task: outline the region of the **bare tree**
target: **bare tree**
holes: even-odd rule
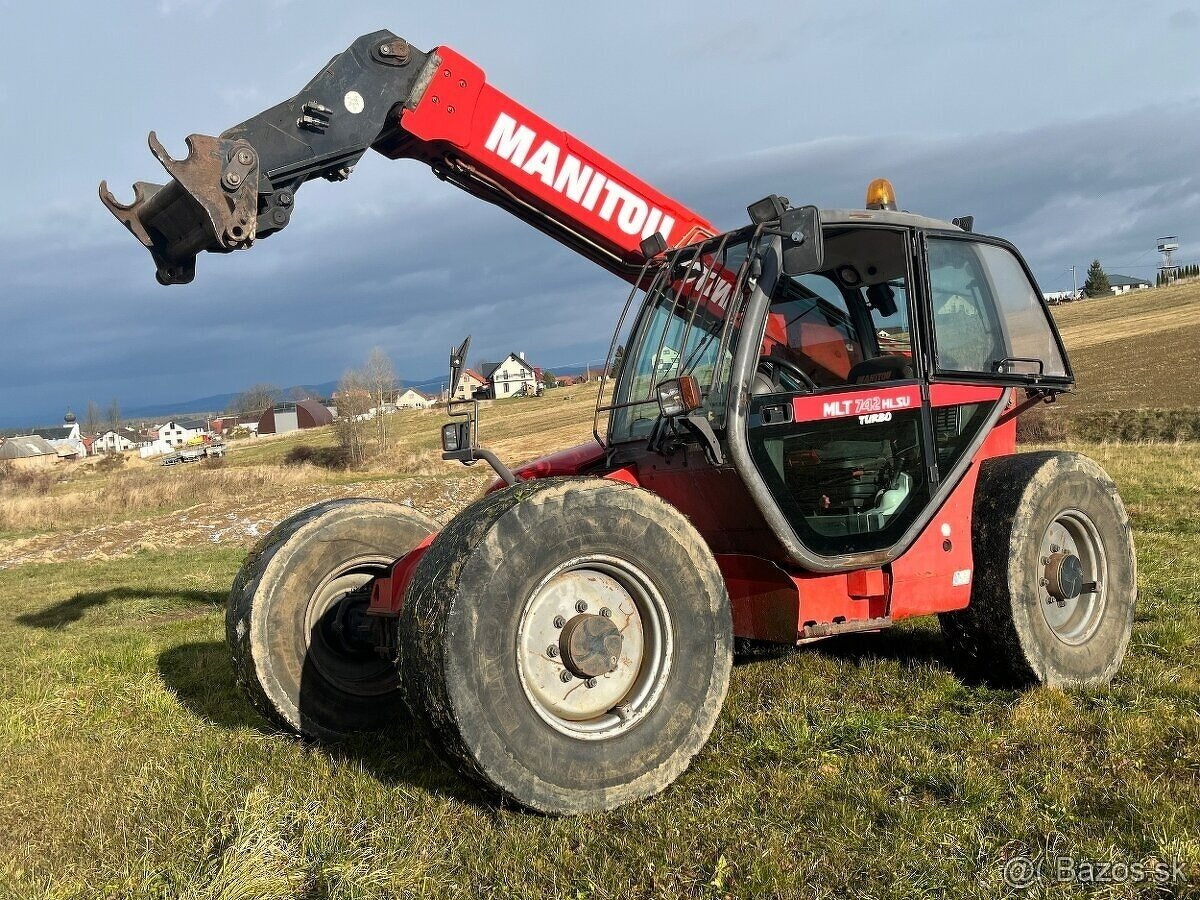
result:
[[[364,431],[367,427],[366,422],[372,399],[371,391],[366,379],[361,372],[350,370],[342,376],[336,396],[338,418],[335,423],[335,430],[339,445],[349,464],[358,465],[365,461]]]
[[[268,383],[259,383],[251,386],[235,398],[232,405],[232,411],[240,415],[246,415],[262,413],[269,407],[273,405],[276,399],[280,394],[280,389],[275,385]]]
[[[113,398],[108,408],[107,415],[107,424],[111,430],[118,431],[122,426],[122,415],[120,406],[117,399]]]
[[[287,391],[288,395],[291,400],[298,401],[312,399],[312,393],[302,386],[294,386]]]
[[[381,347],[375,347],[370,351],[362,374],[377,411],[378,433],[380,449],[383,449],[385,442],[385,424],[383,416],[383,407],[387,399],[393,396],[396,390],[396,374],[391,360]]]
[[[84,431],[87,436],[91,437],[96,435],[99,431],[101,423],[101,412],[98,404],[94,401],[89,400],[87,406],[84,421]]]

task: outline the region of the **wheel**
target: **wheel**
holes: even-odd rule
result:
[[[727,689],[732,659],[732,627],[728,596],[719,570],[705,543],[683,515],[655,495],[623,483],[593,477],[527,481],[485,497],[463,512],[436,538],[414,573],[401,615],[398,640],[401,681],[410,709],[434,749],[456,769],[504,797],[537,811],[561,815],[609,809],[658,793],[675,780],[705,743],[717,719]]]
[[[939,617],[952,649],[997,682],[1021,684],[1039,683],[1056,687],[1096,685],[1110,682],[1120,665],[1130,639],[1136,595],[1136,561],[1128,517],[1114,483],[1096,463],[1081,455],[1063,452],[1037,452],[993,459],[982,464],[974,502],[972,537],[975,570],[969,607]]]
[[[255,707],[276,725],[313,739],[335,740],[353,732],[374,729],[407,720],[397,674],[389,655],[377,654],[363,616],[370,594],[365,588],[374,577],[436,530],[438,525],[410,508],[378,500],[352,499],[324,502],[298,513],[276,526],[251,552],[233,584],[227,610],[227,638],[238,678]]]

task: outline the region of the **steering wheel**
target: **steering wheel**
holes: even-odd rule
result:
[[[802,391],[811,392],[818,390],[818,386],[811,377],[795,364],[777,357],[761,357],[755,371],[769,383],[775,392],[793,393]],[[762,384],[756,377],[755,384]]]

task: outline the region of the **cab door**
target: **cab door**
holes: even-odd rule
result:
[[[802,275],[779,277],[772,290],[746,425],[747,444],[754,471],[749,481],[770,523],[776,510],[800,545],[799,559],[809,568],[850,565],[850,561],[886,557],[930,505],[936,483],[936,474],[914,306],[914,248],[910,233],[903,228],[853,225],[826,228],[822,270]]]
[[[1074,379],[1055,324],[1029,270],[1015,249],[1005,242],[958,232],[928,232],[920,235],[922,278],[927,300],[923,305],[933,424],[933,440],[939,480],[951,478],[959,465],[965,463],[981,432],[995,417],[996,407],[1004,400],[1006,388],[1021,386],[1051,391],[1067,390]]]

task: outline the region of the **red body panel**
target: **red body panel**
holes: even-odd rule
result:
[[[673,248],[717,233],[711,223],[685,206],[663,194],[578,139],[556,127],[486,82],[483,70],[450,47],[436,48],[441,64],[416,107],[401,112],[402,129],[419,140],[401,151],[435,164],[441,154],[448,153],[499,184],[508,193],[537,208],[599,246],[640,267],[643,260],[639,245],[643,239],[659,231]]]
[[[997,426],[990,432],[965,475],[909,550],[887,566],[834,574],[817,574],[794,569],[761,517],[735,472],[706,465],[700,452],[689,448],[670,459],[654,455],[603,474],[598,470],[606,453],[594,440],[518,466],[514,473],[523,479],[594,473],[649,489],[686,514],[713,551],[730,595],[735,635],[789,644],[804,639],[805,626],[850,623],[890,616],[892,620],[960,609],[969,603],[972,576],[971,519],[979,462],[1015,452],[1015,418]],[[797,418],[841,417],[858,414],[858,405],[842,406],[848,397],[860,398],[871,411],[920,405],[919,387],[906,385],[793,400]],[[433,537],[396,563],[390,576],[376,580],[370,611],[375,615],[397,615],[410,577]],[[930,385],[932,407],[997,401],[1005,388],[951,384]],[[498,478],[487,491],[504,487]]]

